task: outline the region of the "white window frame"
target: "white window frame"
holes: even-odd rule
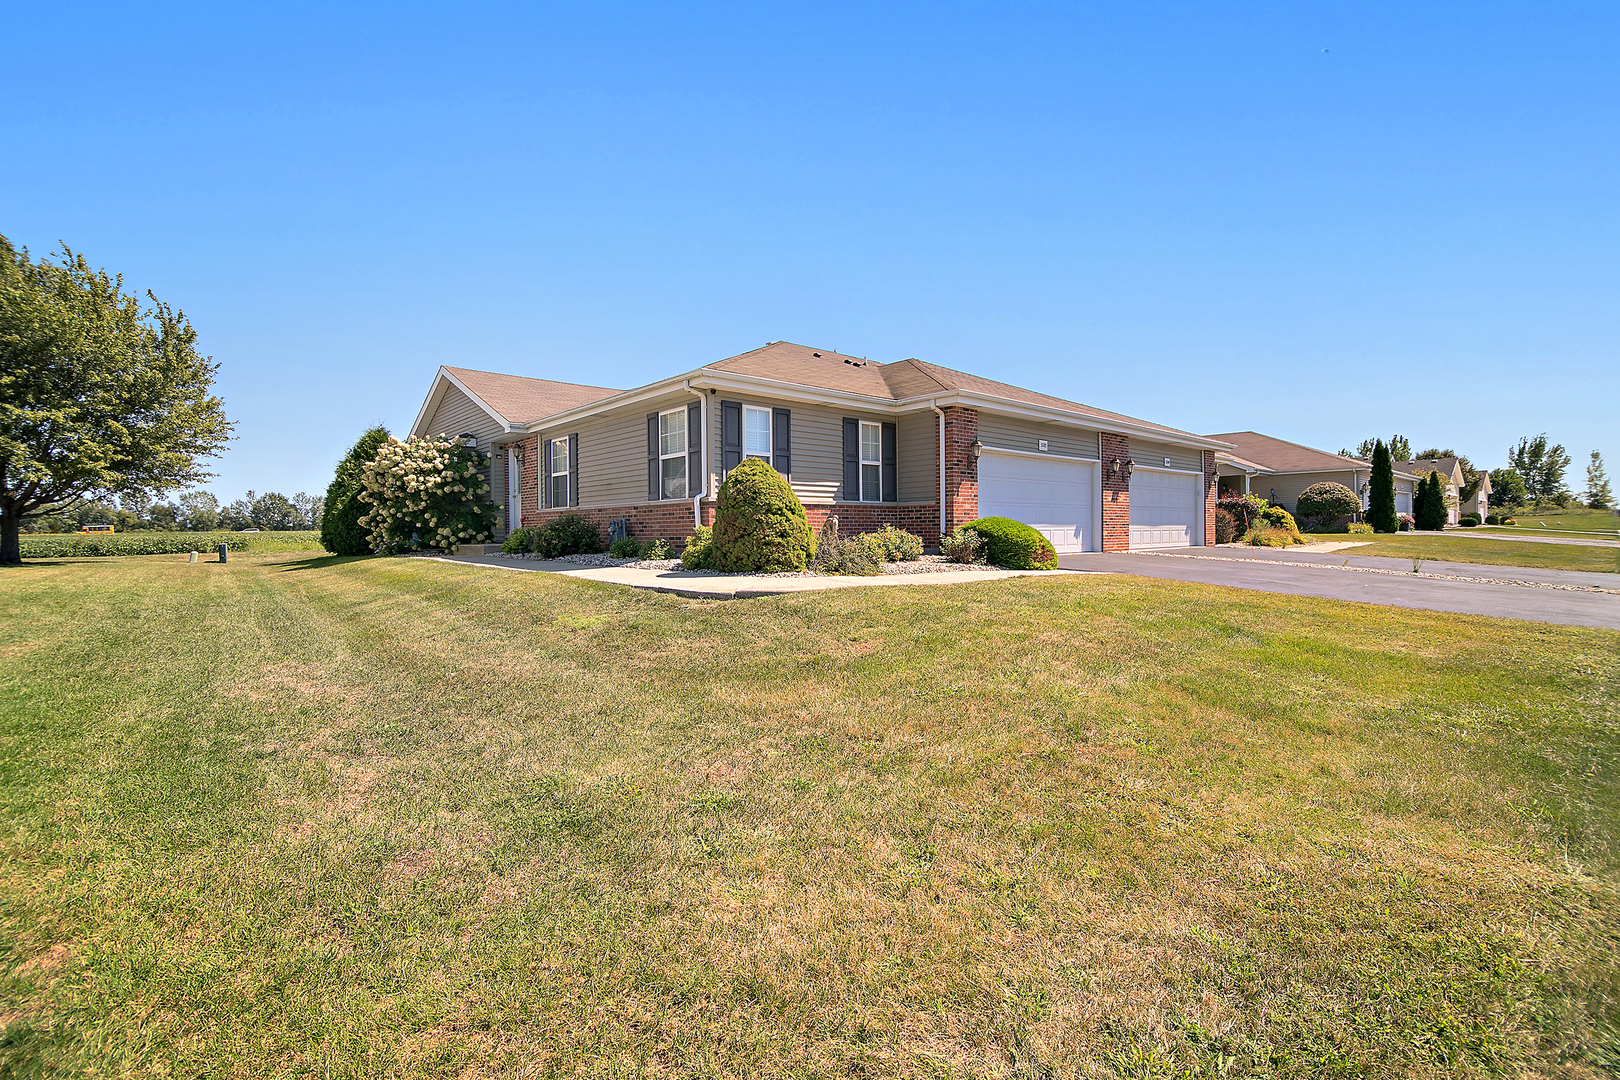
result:
[[[685,474],[689,471],[688,460],[688,427],[687,410],[684,406],[676,409],[659,412],[659,485],[660,499],[682,499],[687,498],[692,489],[691,478]],[[682,495],[668,495],[665,489],[664,461],[679,459],[682,463],[682,473],[684,480]],[[677,416],[677,430],[680,436],[681,447],[679,451],[664,452],[664,434],[663,427],[664,417]]]
[[[774,444],[774,419],[773,410],[767,406],[763,408],[744,404],[742,422],[743,460],[753,457],[762,459],[769,464],[773,462]],[[762,414],[765,418],[766,451],[762,453],[751,452],[748,448],[748,437],[749,433],[748,420],[750,412]]]
[[[562,508],[571,506],[569,477],[571,463],[569,459],[569,439],[565,436],[561,438],[549,440],[547,454],[548,467],[547,472],[548,479],[547,504],[548,508]],[[556,479],[560,475],[563,479],[564,500],[559,504],[556,500]],[[557,449],[561,446],[562,470],[557,472]]]
[[[882,502],[882,424],[878,422],[860,421],[858,433],[860,481],[860,502]],[[868,427],[876,431],[876,457],[872,460],[866,459],[866,435]],[[867,498],[866,477],[866,470],[868,466],[876,467],[876,497]]]

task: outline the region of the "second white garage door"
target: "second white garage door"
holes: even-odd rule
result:
[[[1095,463],[1080,461],[999,453],[986,450],[978,460],[978,509],[981,517],[1002,516],[1028,524],[1047,537],[1059,554],[1096,550],[1096,519],[1098,508]]]
[[[1174,547],[1200,545],[1204,542],[1204,506],[1201,475],[1154,470],[1137,467],[1130,478],[1129,538],[1130,548]]]

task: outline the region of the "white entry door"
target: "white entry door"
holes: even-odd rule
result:
[[[978,460],[978,505],[980,517],[1002,516],[1028,524],[1047,538],[1058,554],[1098,550],[1097,520],[1099,509],[1096,463],[1081,461],[1002,453],[986,450]]]
[[[1178,547],[1200,545],[1204,543],[1204,506],[1202,477],[1198,474],[1164,471],[1136,466],[1129,483],[1129,542],[1131,548]]]
[[[507,455],[507,528],[508,532],[521,528],[521,470],[515,450],[509,449]]]

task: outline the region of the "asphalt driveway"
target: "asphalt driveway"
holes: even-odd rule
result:
[[[1095,570],[1287,594],[1581,626],[1620,629],[1620,575],[1611,574],[1455,563],[1425,560],[1414,574],[1412,559],[1354,555],[1353,551],[1328,554],[1253,548],[1202,547],[1166,552],[1098,553],[1060,556],[1060,566],[1066,569]]]

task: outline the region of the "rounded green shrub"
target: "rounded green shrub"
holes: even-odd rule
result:
[[[377,426],[365,432],[339,463],[326,492],[320,526],[320,543],[328,552],[343,556],[368,555],[372,553],[368,530],[360,524],[360,518],[370,510],[359,498],[363,485],[363,470],[375,457],[379,449],[388,441],[389,433],[385,427]]]
[[[642,547],[640,542],[631,537],[626,536],[612,542],[609,547],[608,554],[616,558],[625,558],[632,559],[640,557]]]
[[[719,491],[713,535],[715,569],[727,572],[776,572],[805,570],[817,547],[805,510],[785,479],[772,466],[760,459],[750,457],[731,470]]]
[[[604,549],[599,528],[583,516],[576,513],[566,513],[533,530],[533,550],[543,558],[557,558],[568,555],[601,553]]]
[[[521,528],[512,531],[502,544],[502,552],[508,554],[521,554],[531,550],[533,541],[531,530]]]
[[[1358,495],[1347,486],[1333,482],[1321,482],[1307,486],[1296,501],[1296,513],[1299,519],[1311,522],[1318,527],[1330,525],[1340,518],[1354,516],[1362,511]]]
[[[985,554],[989,563],[1008,569],[1031,570],[1048,570],[1057,568],[1057,556],[1050,542],[1032,527],[1005,517],[989,517],[966,523],[963,527],[980,535],[985,540]]]

